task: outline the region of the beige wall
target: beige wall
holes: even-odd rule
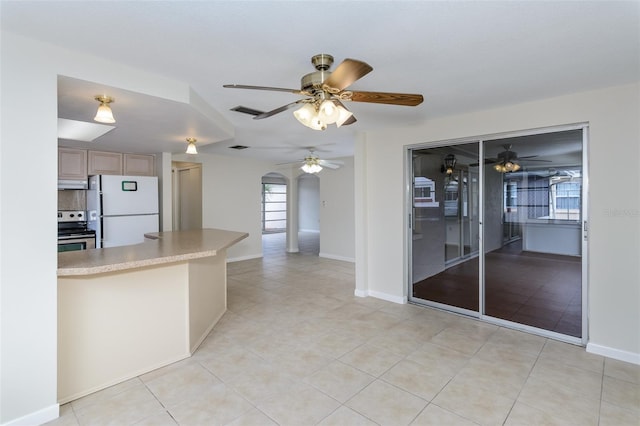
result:
[[[585,122],[589,123],[589,213],[590,217],[589,252],[589,350],[640,363],[640,237],[640,193],[637,189],[640,181],[640,128],[638,118],[640,114],[640,85],[633,85],[608,88],[461,115],[434,119],[418,126],[368,133],[358,145],[358,153],[365,161],[357,162],[355,191],[359,196],[356,221],[365,224],[356,234],[356,241],[366,240],[366,246],[358,251],[358,294],[370,294],[396,301],[407,300],[407,286],[404,195],[404,146],[412,144]]]

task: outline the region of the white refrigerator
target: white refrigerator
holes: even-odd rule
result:
[[[154,176],[132,176],[96,175],[89,178],[89,189],[87,193],[88,227],[96,231],[96,248],[104,248],[135,244],[143,242],[145,233],[159,231],[158,196],[158,179]]]

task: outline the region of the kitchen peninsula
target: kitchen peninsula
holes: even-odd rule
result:
[[[58,253],[58,402],[64,403],[190,356],[202,342],[226,310],[227,281],[226,272],[226,249],[247,237],[247,233],[210,229],[149,233],[144,243],[128,246]]]

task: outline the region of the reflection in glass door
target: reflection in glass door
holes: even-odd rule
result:
[[[451,306],[467,311],[479,312],[479,281],[477,256],[479,251],[479,205],[478,142],[453,146],[413,150],[412,158],[413,203],[412,208],[412,297],[434,303]]]

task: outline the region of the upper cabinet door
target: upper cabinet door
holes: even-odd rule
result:
[[[122,175],[123,167],[122,168],[123,161],[123,157],[121,153],[96,151],[88,151],[88,175]]]
[[[70,148],[62,148],[58,148],[58,179],[69,180],[87,180],[87,151],[82,149]]]
[[[137,176],[155,176],[155,155],[131,154],[124,154],[124,175]]]

